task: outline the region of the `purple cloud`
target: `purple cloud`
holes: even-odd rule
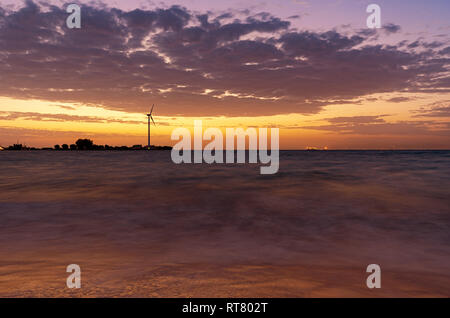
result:
[[[432,92],[449,88],[450,82],[446,76],[448,60],[429,50],[426,54],[402,50],[399,46],[368,45],[369,35],[361,33],[347,35],[334,31],[323,32],[295,31],[290,28],[290,23],[268,13],[253,14],[247,13],[247,17],[233,20],[233,14],[217,16],[210,12],[202,14],[194,13],[179,5],[164,9],[127,11],[92,4],[82,6],[82,28],[70,30],[64,26],[68,15],[63,8],[28,0],[22,8],[15,11],[0,10],[0,96],[19,98],[92,104],[108,108],[134,112],[145,111],[150,103],[160,104],[160,115],[204,115],[251,116],[287,113],[316,113],[325,105],[331,105],[340,100],[353,100],[369,94],[408,90]],[[398,32],[398,26],[387,25],[389,32]]]

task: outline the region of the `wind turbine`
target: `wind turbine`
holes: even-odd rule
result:
[[[153,103],[151,110],[150,109],[150,113],[147,114],[148,120],[148,148],[150,151],[150,128],[151,124],[150,120],[152,121],[155,126],[156,126],[156,125],[153,119],[152,114],[154,106],[154,105]]]

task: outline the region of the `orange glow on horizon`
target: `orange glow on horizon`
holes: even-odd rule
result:
[[[263,127],[278,127],[280,131],[280,149],[302,149],[309,147],[335,149],[408,148],[448,148],[446,136],[383,133],[383,130],[376,134],[362,134],[330,131],[313,127],[330,125],[329,118],[368,116],[380,116],[387,124],[405,121],[418,122],[424,119],[414,117],[414,111],[427,104],[447,98],[450,94],[437,96],[423,96],[407,103],[389,103],[382,100],[360,104],[336,105],[325,107],[320,113],[308,115],[293,114],[253,117],[198,117],[158,116],[158,110],[156,106],[154,116],[157,126],[152,128],[152,145],[172,145],[176,143],[170,139],[172,130],[178,127],[183,127],[193,130],[194,119],[203,120],[203,128],[216,127],[224,131],[226,127],[234,128]],[[90,137],[98,144],[121,145],[146,144],[147,130],[147,119],[145,113],[131,113],[86,105],[50,102],[35,100],[19,100],[0,97],[0,128],[8,130],[9,134],[0,136],[0,145],[5,146],[18,140],[30,146],[42,147],[60,143],[72,143],[79,137]],[[376,96],[379,100],[384,97]],[[14,117],[4,117],[10,115]]]

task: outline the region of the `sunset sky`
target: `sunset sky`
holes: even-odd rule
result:
[[[154,117],[158,125],[152,131],[152,145],[172,145],[171,131],[178,127],[191,128],[195,119],[203,119],[203,127],[279,127],[281,149],[303,149],[308,146],[336,149],[450,149],[450,1],[386,0],[279,0],[273,1],[243,0],[140,1],[134,0],[99,1],[22,1],[0,0],[0,146],[6,146],[17,142],[37,147],[73,142],[80,137],[92,138],[98,144],[121,145],[147,144],[147,111],[155,103]],[[65,11],[68,3],[80,3],[82,7],[82,29],[67,29],[65,21],[69,14]],[[366,27],[366,6],[376,2],[381,8],[382,29],[374,30]]]

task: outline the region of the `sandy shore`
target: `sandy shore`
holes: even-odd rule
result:
[[[287,264],[283,265],[257,264],[207,264],[197,263],[146,265],[141,261],[112,255],[103,255],[99,258],[79,260],[83,265],[81,279],[82,285],[80,289],[67,289],[66,284],[66,265],[57,263],[62,258],[54,259],[52,264],[48,264],[48,259],[35,257],[33,261],[12,260],[10,265],[3,260],[0,264],[0,297],[7,297],[221,297],[447,297],[450,293],[450,277],[431,273],[417,272],[408,272],[387,268],[382,269],[382,288],[369,290],[365,283],[367,275],[361,266],[343,266],[333,267],[317,265],[299,265]]]

